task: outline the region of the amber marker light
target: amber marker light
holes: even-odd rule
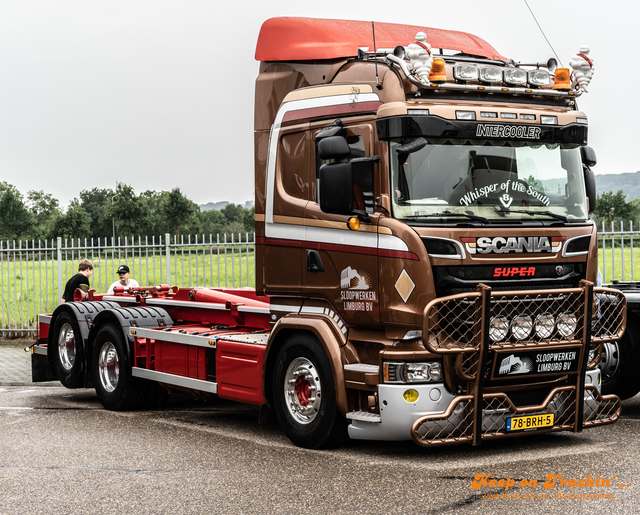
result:
[[[571,90],[570,77],[570,72],[568,68],[557,68],[555,71],[554,83],[553,90]]]
[[[347,224],[350,230],[358,230],[360,226],[360,220],[356,217],[350,217]]]
[[[442,82],[446,82],[446,78],[445,63],[444,59],[438,58],[433,60],[431,69],[428,76],[429,81],[437,83]]]

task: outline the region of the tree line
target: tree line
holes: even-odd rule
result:
[[[626,202],[626,196],[623,190],[618,190],[615,194],[611,191],[603,193],[597,196],[595,209],[591,217],[596,223],[597,230],[602,230],[602,224],[604,221],[605,230],[610,231],[612,221],[617,231],[620,227],[620,222],[624,222],[625,231],[629,229],[629,221],[633,222],[634,231],[638,229],[640,222],[640,199],[636,199]]]
[[[223,234],[253,233],[255,208],[247,209],[239,205],[229,204],[221,210],[201,211],[198,205],[185,196],[179,188],[161,192],[149,190],[137,195],[131,186],[118,182],[115,189],[95,188],[81,191],[66,209],[62,209],[58,200],[44,191],[29,190],[25,198],[13,185],[0,181],[0,240],[44,240],[58,237],[69,238],[88,238],[123,237],[153,236],[168,233],[172,235]]]

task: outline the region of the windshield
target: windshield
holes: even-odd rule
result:
[[[416,145],[416,140],[396,139],[390,142],[394,217],[401,219],[439,219],[450,221],[457,216],[469,219],[506,220],[582,221],[588,219],[584,181],[579,148],[564,148],[559,144],[525,144],[521,141],[481,145],[479,141],[459,140],[436,141],[432,139],[422,140],[424,146]]]

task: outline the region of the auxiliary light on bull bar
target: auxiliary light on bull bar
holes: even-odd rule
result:
[[[509,333],[517,340],[523,340],[534,334],[538,339],[545,340],[551,339],[556,328],[561,337],[569,339],[574,336],[577,330],[577,318],[575,314],[570,312],[566,312],[559,315],[556,319],[552,314],[544,313],[537,315],[534,321],[529,315],[521,315],[517,316],[511,321],[505,316],[495,316],[490,319],[489,326],[489,336],[492,342],[499,342],[503,341],[508,337]]]

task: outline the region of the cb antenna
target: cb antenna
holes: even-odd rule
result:
[[[381,91],[382,87],[379,82],[378,70],[377,65],[377,53],[375,39],[375,30],[374,21],[372,21],[372,28],[374,57],[375,61],[376,86],[377,89]]]
[[[528,0],[524,0],[524,2],[530,12],[542,34],[551,49],[556,57],[561,66],[563,66],[561,61],[552,45],[551,44],[539,23],[534,14],[527,1]]]

